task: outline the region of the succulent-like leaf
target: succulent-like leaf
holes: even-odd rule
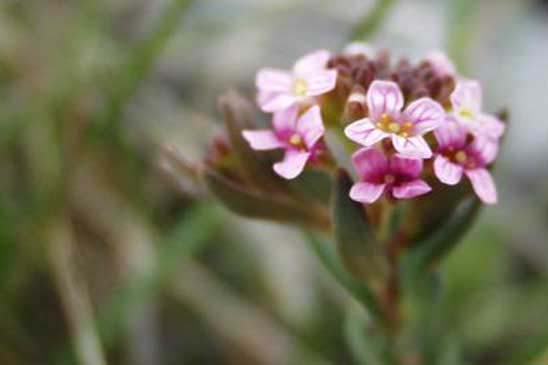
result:
[[[336,281],[342,286],[360,303],[367,309],[374,319],[384,323],[384,318],[383,313],[377,299],[369,287],[364,283],[356,280],[345,270],[336,253],[334,245],[330,242],[316,235],[309,232],[305,232],[307,242],[325,267]]]
[[[296,198],[317,202],[328,206],[332,189],[332,177],[327,171],[317,170],[306,170],[296,179],[289,181],[289,185],[292,193],[294,193]]]
[[[347,172],[341,169],[337,174],[333,195],[332,218],[334,229],[334,233],[339,253],[347,269],[357,278],[368,281],[374,278],[380,278],[384,277],[388,271],[388,262],[381,245],[375,240],[374,235],[368,221],[364,208],[361,204],[350,199],[349,194],[350,189],[353,183]]]
[[[408,254],[404,259],[403,266],[407,280],[415,280],[422,273],[446,255],[459,241],[472,225],[482,205],[480,201],[474,196],[462,201],[449,218],[427,239],[421,242],[416,243],[414,248]]]
[[[219,108],[224,118],[225,125],[232,148],[241,167],[241,172],[247,181],[257,186],[272,190],[279,190],[283,184],[282,180],[274,174],[268,154],[255,151],[250,147],[248,142],[242,137],[242,131],[246,129],[255,129],[255,114],[253,104],[248,100],[232,89],[220,97],[218,102]]]
[[[309,204],[300,204],[292,200],[287,195],[263,193],[232,181],[224,177],[220,174],[210,169],[206,169],[203,174],[204,179],[211,192],[217,197],[230,209],[236,213],[246,217],[270,220],[299,225],[317,229],[324,231],[328,230],[330,226],[328,214],[322,206]]]

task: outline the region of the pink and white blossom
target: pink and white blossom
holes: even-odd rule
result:
[[[435,136],[438,142],[438,146],[434,163],[434,170],[435,174],[441,182],[450,185],[455,185],[461,181],[463,174],[469,179],[476,194],[484,203],[493,204],[497,202],[497,191],[492,176],[486,167],[493,162],[496,157],[498,150],[498,143],[491,140],[483,136],[477,136],[470,142],[468,136],[468,131],[460,124],[453,119],[449,118],[444,125],[434,131]]]
[[[367,204],[373,203],[377,200],[385,193],[394,198],[399,199],[408,199],[423,195],[431,191],[431,187],[419,177],[423,167],[423,163],[421,159],[410,159],[397,156],[388,157],[379,150],[374,148],[362,148],[355,153],[352,157],[353,164],[360,177],[360,181],[353,185],[349,194],[352,200]]]
[[[366,102],[369,112],[369,116],[354,122],[345,128],[345,133],[348,138],[366,147],[371,147],[385,138],[391,138],[394,148],[402,157],[419,158],[430,158],[433,154],[423,135],[435,129],[442,123],[445,113],[440,104],[429,98],[421,98],[411,103],[402,111],[404,104],[404,98],[399,86],[395,82],[375,80],[371,85],[366,96]]]
[[[337,74],[337,70],[326,69],[330,56],[329,52],[325,50],[320,50],[306,55],[298,60],[291,71],[282,70],[271,68],[263,68],[257,73],[256,80],[256,86],[258,90],[258,94],[257,101],[262,110],[266,112],[274,112],[286,109],[314,97],[330,91],[334,89],[336,84]]]
[[[253,149],[260,150],[285,149],[285,155],[282,161],[274,164],[273,169],[277,174],[286,179],[292,179],[297,177],[304,169],[307,162],[316,158],[322,147],[320,141],[325,132],[319,106],[313,106],[298,118],[298,107],[294,106],[293,107],[274,113],[272,122],[273,126],[273,130],[246,130],[242,132],[244,137]]]
[[[372,57],[375,53],[375,49],[369,44],[364,42],[352,42],[347,45],[343,50],[343,54],[353,56],[359,55],[363,55],[368,57]]]
[[[479,82],[472,80],[460,80],[457,84],[451,96],[451,101],[453,109],[453,114],[458,122],[473,134],[477,136],[484,136],[494,141],[498,141],[505,131],[505,125],[499,119],[492,115],[486,114],[482,112],[482,90]]]

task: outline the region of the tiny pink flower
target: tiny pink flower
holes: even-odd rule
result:
[[[433,68],[436,73],[440,76],[456,76],[457,72],[456,73],[456,68],[452,61],[448,57],[445,53],[439,50],[433,50],[426,55],[426,59],[430,64]]]
[[[301,116],[298,118],[298,107],[296,106],[274,113],[272,122],[273,126],[273,130],[246,130],[242,132],[244,137],[253,149],[260,150],[285,149],[285,154],[284,159],[280,162],[274,164],[273,169],[277,174],[286,179],[292,179],[298,176],[304,169],[307,162],[316,158],[321,149],[321,145],[320,140],[323,136],[325,131],[323,124],[319,106],[313,106]]]
[[[468,132],[463,126],[449,117],[445,124],[434,131],[435,136],[438,142],[438,146],[434,163],[434,171],[439,180],[444,183],[450,185],[454,185],[460,182],[463,173],[468,177],[476,194],[484,203],[493,204],[497,202],[497,193],[495,185],[491,175],[486,168],[496,157],[498,150],[498,143],[491,140],[483,136],[477,136],[470,142],[468,138]]]
[[[345,133],[348,138],[366,147],[370,147],[386,138],[391,137],[394,148],[402,157],[419,158],[428,158],[432,157],[432,151],[423,137],[424,134],[437,128],[443,120],[445,113],[440,104],[429,98],[422,98],[410,103],[402,113],[404,102],[403,95],[398,85],[391,81],[382,81],[376,80],[371,85],[366,96],[366,102],[369,112],[369,117],[358,120],[346,127]]]
[[[488,114],[482,113],[482,90],[479,82],[471,80],[464,80],[458,82],[451,96],[451,101],[453,109],[453,113],[457,121],[473,134],[477,136],[484,136],[496,142],[504,133],[505,125],[497,118]]]
[[[375,53],[375,49],[370,45],[368,43],[360,42],[352,42],[347,45],[343,50],[343,54],[353,56],[359,55],[363,55],[368,57],[372,57]]]
[[[390,158],[386,157],[380,150],[373,148],[362,148],[355,153],[352,157],[353,164],[355,168],[360,176],[360,182],[354,184],[350,191],[350,195],[351,199],[363,203],[369,204],[378,200],[381,196],[385,192],[394,198],[399,199],[408,199],[423,195],[431,191],[431,187],[419,177],[423,167],[423,163],[421,159],[413,159],[403,158],[396,155]]]
[[[325,50],[320,50],[304,56],[296,62],[291,72],[277,69],[265,68],[258,71],[256,78],[256,86],[258,89],[258,96],[257,100],[262,110],[266,112],[276,112],[290,107],[311,98],[328,92],[335,88],[337,75],[337,71],[326,69],[327,63],[330,57],[330,53]]]

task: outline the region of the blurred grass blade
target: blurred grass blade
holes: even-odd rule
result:
[[[445,256],[460,240],[472,225],[482,206],[481,202],[475,197],[471,197],[461,203],[453,213],[451,217],[427,240],[417,243],[416,247],[412,249],[404,259],[403,263],[404,277],[413,281],[437,261]]]
[[[375,336],[368,336],[367,331],[367,322],[363,312],[358,311],[356,308],[349,308],[346,315],[345,322],[344,331],[346,342],[357,363],[361,365],[384,365],[380,360],[382,352],[379,345],[378,340]]]
[[[179,25],[180,20],[185,14],[190,7],[192,0],[173,0],[158,21],[158,25],[154,31],[146,38],[142,42],[135,46],[128,56],[125,63],[120,66],[117,76],[114,80],[107,80],[107,104],[104,111],[99,116],[97,127],[97,132],[101,135],[117,135],[123,109],[128,101],[135,93],[141,82],[148,74],[169,40],[176,30]]]
[[[159,246],[158,259],[155,271],[134,280],[116,292],[110,303],[104,306],[104,310],[99,314],[99,324],[100,332],[106,343],[110,344],[116,340],[120,332],[124,327],[123,323],[127,320],[129,310],[145,300],[164,286],[169,279],[179,268],[180,263],[186,258],[195,254],[218,232],[222,221],[222,215],[217,205],[200,204],[186,213],[180,221]]]
[[[349,192],[352,186],[353,182],[347,172],[341,169],[337,173],[333,193],[332,216],[332,220],[334,227],[334,234],[337,247],[339,253],[347,270],[352,273],[355,277],[366,282],[373,277],[384,277],[388,270],[388,263],[381,247],[376,241],[367,220],[366,214],[362,204],[356,202],[350,199]]]
[[[339,284],[349,291],[350,294],[367,309],[374,319],[383,321],[383,315],[376,298],[371,290],[364,284],[354,279],[344,268],[339,260],[332,243],[320,238],[319,236],[309,232],[305,232],[306,241],[318,257],[324,266]]]
[[[473,37],[477,32],[477,28],[474,16],[480,13],[478,11],[479,2],[476,0],[455,0],[453,1],[448,1],[447,18],[448,16],[447,44],[448,52],[450,57],[456,65],[459,71],[462,73],[466,72],[467,62],[466,56],[469,54],[470,44]]]
[[[236,213],[251,218],[268,219],[293,224],[299,224],[324,231],[330,228],[329,218],[323,207],[303,204],[289,200],[287,196],[261,193],[245,189],[212,170],[206,170],[204,173],[204,178],[209,189],[217,197],[230,209]]]
[[[353,29],[349,38],[353,41],[362,41],[371,38],[378,30],[394,5],[398,0],[377,0],[372,9],[359,20],[357,25]]]
[[[278,191],[283,183],[279,177],[274,174],[266,154],[261,154],[251,148],[248,142],[243,137],[241,132],[245,129],[256,129],[254,107],[252,103],[234,90],[230,90],[220,97],[218,102],[218,106],[224,118],[224,123],[230,139],[230,143],[236,155],[241,168],[241,172],[248,181],[256,185]]]

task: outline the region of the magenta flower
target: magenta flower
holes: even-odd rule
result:
[[[319,106],[313,106],[306,112],[302,116],[298,117],[298,107],[295,106],[285,110],[274,113],[273,120],[273,130],[247,130],[242,132],[244,137],[253,149],[260,150],[285,149],[285,156],[282,161],[274,164],[273,169],[277,174],[286,179],[292,179],[298,176],[303,170],[308,161],[315,159],[321,148],[320,140],[324,134],[325,130],[323,124]]]
[[[444,52],[437,50],[433,50],[427,54],[426,59],[430,64],[433,68],[436,73],[440,76],[456,76],[457,72],[456,73],[456,68],[452,61],[450,60]]]
[[[262,110],[266,112],[273,112],[285,109],[314,97],[325,93],[335,88],[337,75],[337,71],[326,69],[327,63],[330,57],[330,53],[325,50],[320,50],[304,56],[296,62],[291,72],[269,68],[260,69],[256,77],[256,86],[258,89],[258,96],[257,101]]]
[[[391,81],[382,81],[376,80],[371,85],[366,96],[366,102],[369,112],[369,117],[356,121],[345,128],[345,133],[348,138],[366,147],[370,147],[387,137],[391,137],[393,145],[402,157],[419,158],[428,158],[432,157],[432,151],[423,137],[424,134],[437,128],[443,120],[445,113],[440,104],[429,98],[422,98],[410,103],[402,113],[404,102],[403,95],[398,85]]]
[[[451,101],[453,109],[453,113],[457,121],[473,134],[477,136],[484,136],[494,141],[498,141],[505,131],[505,125],[497,118],[491,115],[482,113],[482,91],[480,83],[472,80],[458,81],[455,89],[451,95]]]
[[[380,151],[374,148],[362,148],[355,153],[352,157],[353,164],[359,175],[360,175],[361,181],[353,185],[350,191],[350,195],[351,199],[363,203],[372,203],[379,199],[382,194],[386,192],[396,199],[410,199],[427,193],[431,191],[431,187],[419,177],[423,167],[423,163],[421,159],[413,159],[403,158],[396,155],[390,158],[386,156]]]
[[[460,182],[463,173],[468,177],[476,194],[484,203],[493,204],[497,202],[497,193],[495,185],[491,175],[486,166],[493,162],[496,157],[498,150],[498,143],[491,140],[483,136],[477,136],[470,142],[468,138],[468,132],[462,125],[449,118],[444,125],[434,131],[435,136],[438,142],[437,155],[434,162],[434,171],[439,180],[444,183],[450,185],[454,185]]]

